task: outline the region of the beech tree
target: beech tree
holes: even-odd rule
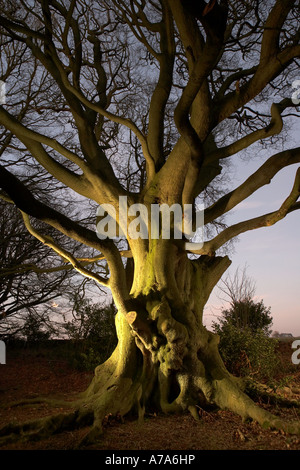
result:
[[[297,77],[300,55],[299,0],[247,0],[239,2],[227,0],[101,0],[10,0],[2,3],[0,16],[2,76],[7,92],[6,103],[0,107],[0,118],[5,146],[1,159],[0,176],[2,196],[17,206],[30,233],[57,253],[67,265],[111,290],[117,310],[115,319],[118,343],[111,357],[96,369],[94,379],[73,412],[40,420],[28,426],[21,425],[6,427],[1,434],[21,432],[23,437],[42,435],[72,426],[92,425],[86,440],[91,441],[100,434],[104,416],[109,413],[123,415],[135,410],[141,418],[151,404],[166,413],[189,411],[197,418],[197,405],[213,404],[270,427],[299,433],[299,423],[287,423],[257,406],[246,393],[243,383],[227,371],[218,353],[218,336],[203,327],[203,310],[212,290],[231,263],[223,249],[231,240],[247,231],[272,225],[300,207],[300,168],[282,206],[273,212],[226,226],[223,217],[239,204],[265,185],[281,170],[300,161],[300,149],[283,138],[298,115],[296,91],[292,86]],[[148,229],[152,207],[194,207],[194,218],[198,203],[204,204],[205,241],[194,245],[188,236],[179,239],[172,230],[169,239],[164,237],[161,225],[155,237],[129,237],[126,228],[133,220],[138,225],[130,209],[143,206],[149,216]],[[52,191],[46,204],[24,182],[17,163],[25,170],[30,165],[39,165],[52,177],[53,185],[60,184],[69,201],[87,201],[82,210],[95,209],[94,225],[81,215],[71,216],[67,205],[62,212],[57,207],[60,191]],[[241,165],[240,154],[251,160],[259,144],[264,148],[263,163],[241,185],[227,179],[228,161]],[[96,229],[96,207],[114,208],[111,215],[127,239],[101,238]],[[92,251],[89,259],[79,259],[70,247],[45,234],[35,222],[42,222]],[[10,76],[28,77],[21,83],[17,94],[10,84]],[[121,218],[120,200],[125,201],[130,217]]]

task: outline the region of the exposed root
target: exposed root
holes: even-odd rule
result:
[[[277,393],[269,387],[263,384],[256,382],[252,381],[248,381],[246,388],[246,391],[249,396],[255,400],[260,400],[265,403],[269,404],[276,405],[288,408],[300,408],[300,400],[286,398],[281,395]]]
[[[76,402],[64,402],[62,406],[77,408],[71,411],[33,421],[29,423],[8,425],[0,429],[0,446],[18,440],[35,440],[48,437],[54,433],[86,426],[91,426],[80,446],[85,446],[95,442],[102,434],[103,420],[109,415],[122,417],[133,411],[142,420],[146,409],[151,405],[158,407],[162,412],[173,413],[189,411],[195,419],[199,419],[199,408],[209,404],[236,413],[246,420],[254,420],[264,428],[282,430],[291,434],[300,434],[300,422],[288,422],[259,407],[245,392],[245,385],[227,371],[218,353],[217,336],[204,331],[199,342],[190,343],[196,347],[189,349],[181,347],[183,335],[174,335],[163,345],[167,354],[156,355],[156,362],[152,362],[153,354],[144,347],[142,351],[136,347],[135,338],[131,333],[126,323],[120,320],[118,326],[123,329],[118,346],[110,358],[96,369],[94,378],[89,387]],[[62,404],[60,400],[36,399],[16,403],[15,405],[46,402],[52,405]],[[167,313],[161,318],[168,319]],[[176,360],[176,351],[180,360]],[[253,385],[251,394],[255,394]],[[167,329],[170,337],[171,328]],[[256,394],[260,390],[256,386]]]
[[[80,400],[81,406],[74,411],[67,413],[60,413],[53,416],[37,419],[29,422],[18,424],[8,424],[0,429],[0,446],[19,441],[25,441],[38,440],[49,437],[56,433],[87,426],[92,426],[80,444],[81,446],[93,443],[102,435],[102,425],[103,421],[108,414],[123,416],[129,412],[136,403],[137,390],[140,384],[134,382],[130,379],[119,378],[114,384],[105,384],[95,395],[87,394],[84,400]],[[66,405],[74,407],[74,403],[67,402]],[[27,400],[24,404],[28,404]]]
[[[46,438],[56,433],[86,425],[91,424],[93,416],[91,412],[87,412],[83,413],[77,410],[66,414],[61,413],[53,416],[47,417],[24,423],[18,424],[8,424],[0,429],[0,446],[21,440],[22,441],[39,440],[43,438]]]
[[[97,389],[97,394],[92,394],[90,389],[85,399],[75,411],[63,413],[21,424],[9,424],[0,429],[0,446],[18,441],[29,441],[47,438],[54,434],[68,430],[89,426],[89,430],[78,446],[80,448],[91,444],[98,440],[103,432],[103,422],[108,415],[121,417],[127,415],[131,410],[140,411],[140,418],[142,418],[145,407],[141,401],[142,395],[140,377],[134,381],[128,378],[114,376],[100,388],[92,386]],[[290,434],[300,434],[300,421],[289,422],[261,408],[247,395],[243,391],[234,380],[227,376],[212,381],[205,391],[207,403],[216,405],[220,408],[235,412],[245,420],[253,420],[257,422],[264,428],[280,430]],[[183,388],[176,399],[172,400],[169,405],[164,407],[164,412],[175,412],[181,407],[181,411],[189,411],[195,419],[200,420],[197,402],[187,395],[188,388]],[[166,397],[163,405],[168,405]],[[204,393],[199,387],[199,392]],[[190,387],[195,390],[194,386]]]
[[[247,395],[243,391],[238,389],[230,380],[224,379],[214,382],[215,393],[214,402],[223,409],[227,409],[236,413],[241,416],[245,420],[251,420],[255,421],[263,427],[261,428],[268,429],[281,430],[289,434],[300,435],[300,421],[294,421],[290,422],[279,417],[262,408],[258,405]]]
[[[0,404],[0,408],[4,409],[13,408],[21,406],[29,406],[39,404],[46,404],[54,407],[75,408],[82,402],[82,398],[75,401],[68,401],[60,399],[45,397],[37,397],[35,398],[29,399],[25,399],[11,402]]]

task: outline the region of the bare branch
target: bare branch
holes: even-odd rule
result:
[[[287,150],[274,155],[271,157],[255,172],[243,183],[234,190],[224,196],[209,208],[205,212],[205,223],[209,223],[217,218],[222,214],[224,214],[229,211],[264,185],[269,184],[278,171],[290,165],[300,162],[300,146],[298,148]]]
[[[288,214],[300,208],[299,204],[297,201],[300,195],[300,168],[298,168],[293,187],[289,195],[278,210],[258,217],[235,224],[225,229],[213,239],[207,242],[205,242],[202,249],[196,251],[190,250],[190,252],[200,254],[212,254],[231,239],[245,232],[256,229],[273,225],[284,218]]]
[[[84,276],[94,280],[101,285],[108,286],[108,280],[94,273],[89,270],[76,258],[70,253],[66,250],[61,247],[50,237],[42,234],[32,226],[29,216],[25,213],[21,211],[22,216],[26,227],[30,234],[39,240],[44,244],[50,247],[54,251],[63,259],[68,261],[78,272]]]
[[[248,147],[254,143],[260,140],[268,138],[272,136],[280,133],[283,127],[283,120],[281,115],[284,110],[288,107],[294,107],[294,106],[290,98],[284,98],[280,103],[276,103],[272,104],[271,111],[271,120],[268,126],[264,128],[256,130],[231,144],[226,147],[222,147],[211,153],[207,155],[205,161],[208,163],[221,159],[226,158],[235,154]]]

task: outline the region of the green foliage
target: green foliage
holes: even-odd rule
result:
[[[71,361],[72,365],[77,368],[83,370],[92,370],[98,365],[107,359],[112,352],[116,345],[117,339],[114,320],[116,312],[115,304],[106,305],[96,304],[92,304],[89,300],[81,299],[75,297],[74,302],[74,306],[73,319],[65,324],[65,330],[68,336],[75,345],[75,350],[72,356]]]
[[[217,332],[221,331],[224,325],[230,322],[233,325],[240,329],[248,328],[254,333],[259,330],[263,331],[266,335],[270,334],[270,328],[272,324],[271,309],[265,306],[262,300],[259,302],[255,302],[251,299],[246,299],[244,300],[238,300],[232,301],[229,309],[224,309],[222,312],[222,317],[219,325],[215,325]]]
[[[230,308],[222,310],[222,317],[219,322],[213,324],[213,329],[220,337],[220,343],[219,347],[220,353],[228,370],[235,375],[242,376],[252,376],[261,379],[271,379],[275,372],[278,365],[278,362],[275,350],[277,342],[274,338],[270,338],[270,327],[272,323],[271,310],[264,305],[263,301],[255,302],[250,298],[243,300],[236,300],[231,302]]]
[[[259,329],[255,331],[248,327],[240,329],[231,322],[227,322],[218,332],[220,336],[220,345],[219,347],[220,353],[228,370],[235,375],[240,376],[249,376],[261,379],[271,379],[275,372],[278,365],[277,357],[275,352],[277,341],[273,338],[266,335],[263,330]]]
[[[43,319],[41,319],[36,316],[32,314],[28,316],[22,329],[22,335],[26,341],[32,343],[36,343],[48,340],[51,336],[51,333],[49,329],[43,330],[44,323]]]
[[[73,352],[69,357],[69,361],[72,366],[73,367],[78,370],[85,371],[91,371],[95,369],[95,367],[102,363],[105,360],[106,356],[86,344],[80,344]]]

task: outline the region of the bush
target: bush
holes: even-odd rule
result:
[[[240,329],[248,328],[255,332],[259,330],[263,331],[266,335],[270,335],[270,328],[272,324],[271,309],[265,306],[263,301],[256,302],[251,299],[245,299],[241,300],[235,300],[231,302],[229,309],[222,310],[222,317],[220,320],[220,329],[229,322],[233,325]]]
[[[113,304],[108,305],[94,304],[87,300],[75,299],[74,310],[74,315],[72,320],[65,324],[65,330],[69,338],[75,346],[75,350],[70,359],[71,365],[81,370],[92,370],[98,365],[105,361],[113,351],[117,343],[117,339],[115,327],[115,320],[116,309]]]
[[[22,329],[22,335],[28,343],[37,343],[49,340],[51,336],[51,332],[45,329],[45,324],[44,320],[36,316],[31,314],[27,318]]]
[[[261,330],[253,331],[249,326],[241,330],[230,322],[222,325],[222,328],[217,331],[220,337],[220,343],[219,347],[220,353],[227,368],[232,374],[239,376],[249,376],[261,379],[272,379],[278,365],[278,361],[275,350],[278,342],[275,339],[268,336]]]
[[[103,363],[106,358],[106,355],[104,355],[100,352],[85,344],[80,347],[76,347],[76,349],[73,353],[68,355],[70,365],[76,369],[82,371],[93,371],[99,364]]]

